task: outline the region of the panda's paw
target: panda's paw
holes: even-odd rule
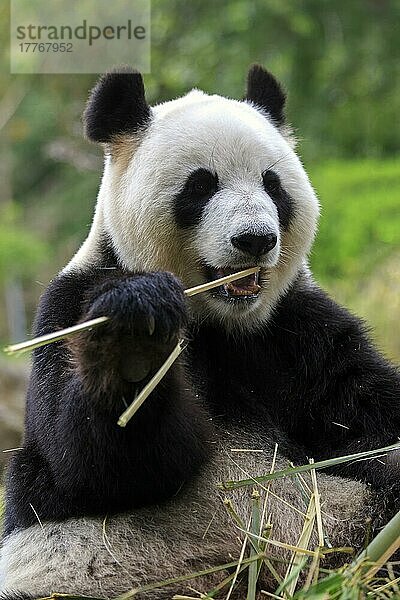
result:
[[[108,281],[92,289],[88,295],[85,309],[81,322],[103,316],[109,317],[109,321],[103,326],[87,330],[71,339],[69,344],[75,364],[88,390],[100,389],[109,391],[111,387],[118,386],[118,380],[133,382],[140,382],[160,367],[180,338],[187,321],[187,312],[183,286],[175,276],[167,272],[155,272]]]
[[[176,338],[187,323],[187,314],[183,285],[173,274],[166,272],[155,272],[146,274],[128,277],[120,280],[107,282],[93,290],[89,299],[85,320],[103,316],[109,317],[110,321],[104,331],[115,332],[119,335],[133,335],[137,338],[147,338],[151,337],[158,342],[169,342],[172,338]]]

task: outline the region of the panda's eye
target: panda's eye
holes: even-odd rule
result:
[[[274,171],[270,170],[265,170],[262,174],[263,185],[265,190],[268,194],[272,195],[276,193],[280,190],[281,185],[279,176]]]
[[[180,190],[174,198],[174,212],[176,221],[179,226],[183,228],[195,227],[201,220],[203,211],[207,204],[218,190],[219,184],[217,174],[210,171],[204,168],[199,168],[192,172],[188,177]]]
[[[217,176],[206,169],[199,169],[190,175],[187,184],[188,192],[199,198],[210,197],[216,192],[218,187],[218,183]]]
[[[199,181],[195,181],[192,185],[192,191],[196,194],[200,195],[204,195],[208,193],[210,187],[208,182]]]

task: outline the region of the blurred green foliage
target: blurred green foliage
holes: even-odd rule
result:
[[[366,276],[374,266],[400,247],[400,158],[381,161],[370,159],[346,161],[342,160],[328,161],[310,167],[309,172],[310,178],[320,197],[322,210],[319,231],[312,253],[312,268],[322,282],[328,284],[339,279],[357,280]]]
[[[155,103],[184,93],[192,86],[238,98],[243,95],[245,74],[250,63],[259,62],[267,66],[284,84],[289,93],[287,113],[299,138],[299,150],[321,199],[322,213],[320,232],[312,257],[312,262],[317,278],[354,306],[349,289],[341,290],[342,281],[350,282],[354,295],[359,293],[360,285],[400,248],[400,183],[398,154],[400,135],[400,5],[399,0],[237,0],[152,0],[152,73],[145,77],[149,100]],[[0,169],[0,282],[14,273],[22,278],[30,317],[42,288],[36,282],[46,283],[66,262],[87,234],[101,173],[101,151],[83,140],[80,117],[88,91],[96,79],[96,75],[9,75],[8,50],[9,4],[0,3],[0,39],[5,50],[0,56]],[[0,338],[7,338],[6,326],[0,315]],[[14,216],[6,215],[11,205]]]
[[[0,207],[0,280],[4,280],[12,273],[18,275],[30,273],[34,277],[35,270],[44,259],[46,254],[46,244],[40,240],[33,234],[18,224],[18,214],[20,211],[14,203],[10,203]]]
[[[372,327],[373,337],[384,352],[395,361],[400,363],[400,157],[382,160],[370,159],[324,161],[310,166],[309,174],[320,198],[321,206],[321,215],[319,231],[311,255],[311,265],[316,279],[326,287],[336,299],[366,320]]]

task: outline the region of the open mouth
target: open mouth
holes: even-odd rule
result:
[[[261,289],[259,282],[260,273],[255,273],[234,281],[222,285],[211,290],[212,295],[228,300],[241,301],[249,301],[257,299]],[[235,268],[237,269],[223,268],[215,268],[207,266],[206,271],[207,278],[211,280],[215,280],[245,269],[247,267]]]

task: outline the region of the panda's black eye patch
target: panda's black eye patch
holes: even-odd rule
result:
[[[270,197],[274,203],[277,209],[280,224],[283,229],[287,229],[293,216],[294,208],[294,203],[292,198],[286,191],[282,185],[279,175],[275,172],[267,168],[262,174],[262,179],[264,190]]]
[[[191,193],[199,197],[210,196],[216,192],[218,188],[218,180],[217,175],[212,173],[206,169],[202,168],[191,173],[186,182],[185,187],[189,193]]]
[[[218,175],[204,168],[200,168],[190,174],[179,193],[174,197],[174,212],[175,218],[179,226],[184,228],[196,226],[200,221],[203,210],[207,203],[218,190]]]
[[[263,186],[266,192],[269,194],[273,195],[279,191],[281,187],[281,183],[279,175],[275,172],[271,170],[267,170],[262,173]]]

